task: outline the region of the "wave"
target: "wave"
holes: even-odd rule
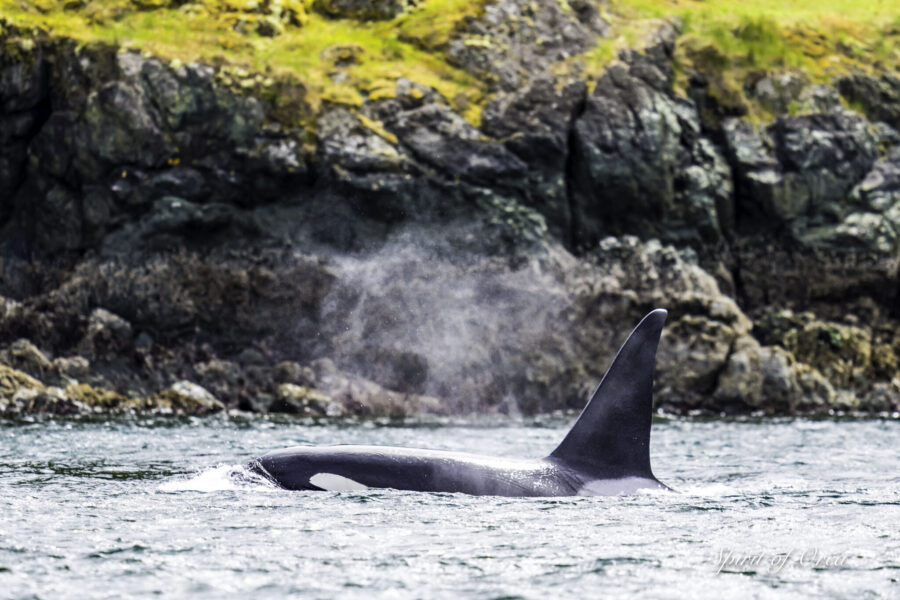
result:
[[[190,476],[182,476],[165,481],[159,486],[159,490],[165,492],[180,492],[185,491],[210,492],[244,490],[270,490],[274,491],[280,489],[271,482],[258,474],[251,471],[242,465],[229,465],[225,464],[209,468]]]

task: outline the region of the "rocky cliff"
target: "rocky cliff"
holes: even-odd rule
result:
[[[477,120],[467,100],[405,76],[357,101],[290,104],[301,84],[257,85],[260,77],[215,61],[181,62],[107,42],[86,42],[8,21],[0,22],[0,328],[2,410],[65,412],[146,408],[203,413],[224,406],[318,415],[475,411],[536,412],[579,407],[629,330],[647,309],[665,305],[671,312],[660,350],[656,399],[670,412],[785,414],[900,410],[900,285],[900,85],[895,63],[835,70],[825,83],[795,67],[742,72],[736,99],[699,49],[691,46],[678,19],[662,19],[592,72],[585,60],[615,25],[602,3],[498,0],[461,19],[432,51],[484,87]],[[336,19],[402,20],[413,4],[335,1],[301,7]],[[248,16],[253,36],[276,37],[306,12],[267,4]],[[330,82],[360,59],[343,46],[320,58],[333,66]]]

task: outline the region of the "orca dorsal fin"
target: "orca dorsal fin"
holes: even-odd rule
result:
[[[667,314],[665,309],[656,309],[645,316],[632,332],[620,349],[583,411],[565,438],[551,454],[549,458],[567,463],[600,478],[612,478],[636,476],[653,478],[650,464],[649,445],[652,410],[652,391],[657,347]]]

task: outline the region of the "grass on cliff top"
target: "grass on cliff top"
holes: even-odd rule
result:
[[[464,18],[478,16],[490,0],[420,0],[416,7],[392,20],[370,22],[326,17],[312,10],[312,0],[19,0],[0,0],[0,15],[23,27],[37,27],[84,43],[103,41],[181,62],[198,61],[221,65],[225,83],[270,95],[278,103],[286,104],[281,119],[308,122],[327,105],[359,106],[366,98],[392,97],[396,79],[402,76],[435,88],[470,122],[477,125],[489,90],[485,82],[451,65],[443,54],[456,26]],[[685,90],[690,71],[705,74],[717,102],[747,105],[750,117],[768,118],[765,110],[746,100],[743,89],[752,78],[771,71],[802,70],[812,83],[828,81],[836,74],[855,69],[870,71],[900,71],[898,0],[613,0],[596,3],[602,16],[611,26],[611,35],[589,51],[558,66],[565,73],[576,60],[583,63],[587,77],[594,81],[622,47],[640,47],[664,17],[679,16],[684,26],[676,48],[676,89]],[[300,85],[274,84],[293,81]]]
[[[68,37],[84,43],[108,42],[168,59],[184,62],[199,61],[232,67],[225,78],[238,86],[250,88],[260,82],[289,77],[302,84],[306,115],[315,115],[326,105],[360,106],[365,97],[392,96],[397,78],[405,77],[436,89],[469,121],[478,124],[486,84],[445,62],[441,51],[458,19],[481,12],[484,0],[429,0],[416,9],[389,21],[363,21],[329,18],[310,9],[311,0],[203,0],[189,3],[163,0],[0,0],[0,14],[18,26],[42,28],[59,37]]]
[[[687,88],[689,71],[701,72],[710,82],[710,91],[722,104],[741,103],[747,105],[750,118],[770,118],[765,109],[746,100],[743,90],[744,84],[763,73],[791,70],[803,72],[812,84],[828,82],[836,75],[857,69],[867,72],[900,71],[900,5],[896,0],[671,0],[614,0],[603,15],[613,26],[615,34],[582,57],[590,75],[596,77],[623,47],[640,47],[659,25],[661,19],[677,16],[682,20],[683,29],[676,46],[676,89],[682,92]]]

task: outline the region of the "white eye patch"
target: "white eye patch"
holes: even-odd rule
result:
[[[312,476],[309,481],[313,485],[326,491],[353,491],[368,490],[367,486],[348,478],[338,475],[330,473],[319,473]]]

